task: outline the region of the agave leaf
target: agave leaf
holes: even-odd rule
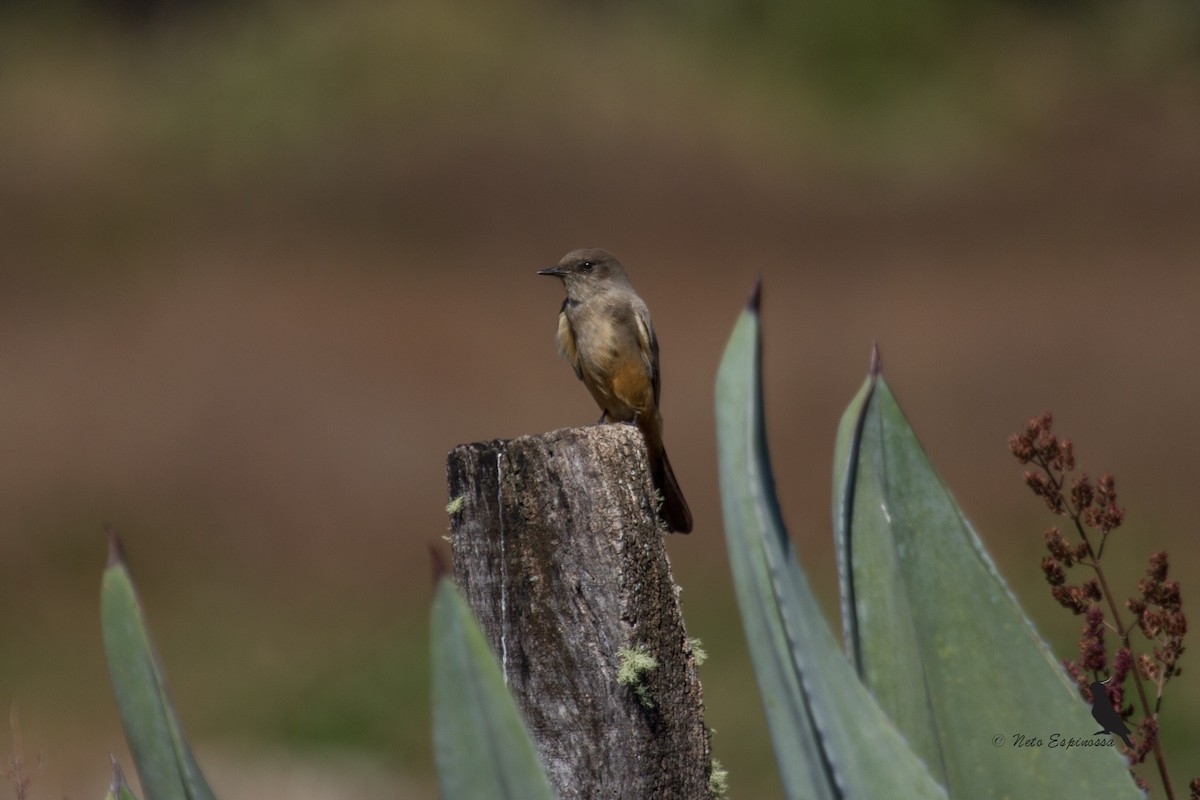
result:
[[[113,776],[112,783],[106,796],[105,800],[137,800],[136,796],[128,786],[125,780],[123,772],[115,757],[112,758]]]
[[[741,612],[785,792],[789,798],[888,798],[898,800],[947,796],[852,671],[822,614],[792,549],[780,516],[767,450],[762,408],[760,336],[757,293],[735,326],[719,369],[717,383],[717,417],[720,483],[727,543]]]
[[[990,798],[1069,797],[1140,798],[1121,757],[1110,747],[1052,746],[1052,742],[1070,738],[1095,740],[1096,722],[1004,582],[964,515],[937,475],[878,369],[875,357],[871,375],[846,412],[839,428],[835,461],[834,517],[841,569],[845,637],[850,656],[864,682],[951,796],[983,800]]]
[[[164,674],[154,650],[137,595],[116,536],[110,533],[109,561],[103,576],[101,592],[101,617],[104,646],[125,735],[131,749],[144,793],[154,800],[214,800],[214,796],[195,761],[169,697]]]
[[[518,710],[505,685],[503,675],[469,607],[449,578],[441,577],[436,588],[431,617],[434,743],[442,800],[474,800],[485,797],[500,800],[553,800],[554,794]]]

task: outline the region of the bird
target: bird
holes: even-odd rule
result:
[[[1111,734],[1120,737],[1126,746],[1132,751],[1133,747],[1128,737],[1130,731],[1118,712],[1112,705],[1104,684],[1098,680],[1090,684],[1092,696],[1092,716],[1104,728],[1092,735]]]
[[[689,533],[693,526],[692,516],[674,474],[662,441],[663,421],[660,409],[661,381],[658,343],[648,306],[635,291],[621,262],[610,252],[594,247],[570,251],[554,266],[537,273],[562,279],[566,294],[558,316],[557,341],[560,353],[565,357],[602,411],[599,422],[631,422],[643,433],[655,488],[662,494],[662,518],[671,532]]]

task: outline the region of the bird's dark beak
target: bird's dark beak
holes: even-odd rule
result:
[[[567,274],[568,270],[560,266],[555,266],[555,267],[539,270],[536,274],[558,277],[562,278]]]

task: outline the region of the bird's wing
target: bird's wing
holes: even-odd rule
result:
[[[582,368],[573,329],[572,329],[566,312],[567,302],[565,299],[559,315],[556,338],[560,353],[568,360],[578,378],[582,380],[583,376]]]
[[[660,391],[659,356],[658,345],[653,326],[649,319],[647,310],[641,308],[635,308],[634,318],[636,325],[637,337],[643,363],[652,381],[654,402],[656,407],[659,403]]]

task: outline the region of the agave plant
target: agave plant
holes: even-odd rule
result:
[[[473,800],[484,797],[499,800],[553,800],[554,794],[513,697],[505,686],[503,674],[471,610],[449,577],[443,576],[438,579],[431,615],[431,659],[433,682],[433,715],[435,752],[442,800]]]
[[[104,647],[125,736],[133,756],[143,792],[151,800],[216,800],[195,760],[169,696],[164,672],[155,652],[136,591],[118,537],[109,531],[109,561],[102,578],[101,595],[101,618]],[[132,796],[119,769],[114,764],[114,780],[109,794],[117,800],[129,800]]]
[[[974,531],[933,468],[884,379],[875,355],[868,377],[842,418],[836,445],[833,504],[840,573],[845,653],[824,619],[783,526],[769,460],[763,414],[759,292],[757,288],[730,339],[718,373],[716,396],[720,483],[727,543],[740,608],[786,796],[790,798],[1004,798],[1099,797],[1134,800],[1143,797],[1106,736],[1098,740],[1087,708],[1002,579]]]

